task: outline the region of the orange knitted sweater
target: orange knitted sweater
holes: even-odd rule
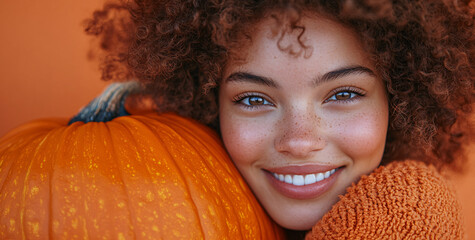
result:
[[[433,166],[429,166],[419,161],[408,160],[401,162],[395,162],[379,168],[368,176],[363,176],[360,181],[348,188],[346,193],[332,208],[312,229],[306,236],[306,240],[317,239],[463,239],[462,215],[454,191],[447,181]]]

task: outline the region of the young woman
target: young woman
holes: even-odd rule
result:
[[[358,180],[360,176],[370,173],[380,164],[384,150],[389,113],[385,87],[377,73],[370,57],[353,31],[336,22],[317,15],[310,15],[301,17],[300,25],[306,29],[299,39],[305,44],[306,49],[299,49],[298,37],[291,34],[282,39],[282,43],[303,51],[300,57],[279,49],[278,38],[271,38],[277,20],[268,17],[257,23],[251,37],[252,41],[242,52],[247,56],[242,63],[227,62],[219,88],[219,110],[221,134],[230,156],[267,211],[280,225],[294,229],[310,229],[331,207],[352,183]]]
[[[134,78],[143,83],[148,94],[152,94],[159,112],[172,111],[195,119],[216,129],[221,134],[224,144],[236,166],[270,216],[285,229],[308,230],[315,226],[312,234],[347,238],[379,236],[407,237],[409,233],[432,236],[445,232],[448,238],[462,237],[460,215],[452,192],[437,170],[448,167],[460,167],[463,149],[472,130],[467,127],[473,99],[474,67],[474,1],[249,1],[137,1],[133,3],[108,4],[89,21],[87,32],[100,36],[102,49],[107,56],[104,61],[104,78],[118,80]],[[377,235],[360,235],[367,231]]]

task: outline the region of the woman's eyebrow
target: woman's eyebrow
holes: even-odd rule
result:
[[[376,75],[372,70],[366,67],[360,66],[351,66],[347,67],[343,67],[326,73],[323,76],[319,77],[315,80],[315,84],[317,85],[321,83],[337,79],[337,78],[341,78],[348,75],[353,74],[368,74],[372,76]]]
[[[258,84],[265,85],[276,88],[279,88],[278,84],[273,80],[271,78],[267,78],[262,76],[258,76],[247,72],[235,72],[230,75],[225,81],[227,82],[238,81],[249,82]]]
[[[368,74],[375,77],[375,73],[370,69],[366,67],[360,66],[351,66],[349,67],[345,67],[334,70],[326,73],[322,76],[315,79],[314,83],[317,85],[321,83],[333,80],[352,74]],[[279,85],[275,81],[270,78],[265,77],[246,72],[234,72],[227,78],[224,80],[227,82],[237,81],[248,82],[264,85],[276,88],[279,88]]]

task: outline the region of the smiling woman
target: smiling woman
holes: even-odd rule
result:
[[[269,18],[257,23],[251,35],[252,43],[242,51],[244,61],[229,62],[225,67],[223,81],[219,89],[220,122],[222,138],[232,159],[260,201],[274,219],[283,227],[302,230],[311,228],[331,207],[350,184],[374,170],[380,163],[384,149],[388,124],[388,107],[386,93],[381,78],[375,74],[374,65],[354,32],[338,23],[318,15],[303,17],[300,24],[305,30],[300,39],[307,48],[306,56],[296,56],[279,48],[277,37],[272,37],[272,30],[276,23],[275,19]],[[299,46],[297,39],[292,44]]]
[[[86,27],[87,33],[98,37],[103,56],[103,78],[110,80],[137,80],[137,98],[152,96],[156,112],[173,112],[196,120],[216,130],[235,166],[272,219],[288,230],[290,237],[306,235],[307,239],[463,239],[461,211],[451,185],[445,176],[448,168],[458,175],[464,167],[464,150],[473,140],[473,123],[470,119],[474,97],[475,74],[474,1],[412,0],[391,1],[353,0],[227,0],[205,1],[172,0],[168,1],[147,0],[119,1],[95,12]],[[127,115],[128,96],[106,91],[101,97],[117,96],[121,100],[112,105]],[[99,101],[106,110],[110,108],[109,101]],[[94,114],[99,109],[88,109]]]
[[[212,127],[220,133],[228,153],[257,198],[272,218],[284,228],[295,230],[311,230],[308,239],[377,239],[389,236],[396,239],[416,238],[459,239],[463,235],[460,210],[451,188],[440,172],[463,166],[463,150],[473,133],[468,119],[473,101],[475,43],[473,37],[473,1],[367,1],[363,0],[315,1],[233,1],[153,1],[145,0],[105,6],[104,10],[98,11],[90,21],[89,32],[100,37],[103,49],[108,56],[104,64],[105,79],[114,79],[120,76],[133,77],[143,83],[147,92],[153,94],[159,112],[172,111],[195,119]],[[129,13],[131,21],[113,21],[109,19],[115,11]]]

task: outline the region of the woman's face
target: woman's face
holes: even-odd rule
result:
[[[259,22],[251,35],[251,41],[243,51],[246,61],[227,63],[219,92],[219,113],[222,138],[233,161],[261,203],[275,221],[285,228],[300,230],[310,229],[338,200],[338,195],[344,194],[346,188],[365,174],[369,173],[379,165],[384,150],[388,120],[388,107],[383,84],[356,34],[338,23],[319,17],[303,17],[301,23],[306,29],[300,40],[308,47],[304,52],[297,41],[299,29],[280,39],[275,33],[275,19],[265,19]],[[295,52],[303,51],[299,56],[289,54],[290,49]]]

